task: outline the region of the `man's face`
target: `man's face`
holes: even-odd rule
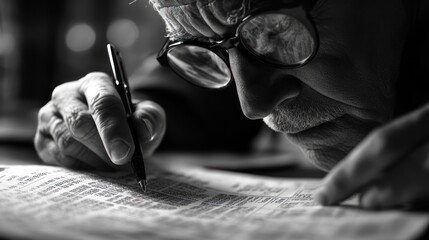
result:
[[[243,113],[250,119],[263,119],[266,124],[273,129],[285,133],[294,142],[299,145],[318,166],[326,170],[330,169],[350,151],[370,130],[389,119],[393,113],[394,88],[406,35],[406,13],[402,0],[319,0],[309,14],[317,30],[320,42],[317,54],[313,60],[303,67],[292,69],[281,69],[262,64],[236,48],[229,50],[229,57]],[[235,31],[234,27],[224,25],[221,20],[214,23],[212,19],[206,17],[195,21],[193,26],[206,25],[209,30],[200,31],[188,30],[187,34],[196,37],[206,36],[210,38]]]

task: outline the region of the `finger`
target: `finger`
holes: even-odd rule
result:
[[[363,208],[372,209],[379,209],[402,208],[410,206],[410,203],[417,201],[422,197],[421,193],[425,193],[426,191],[420,187],[418,187],[422,185],[417,182],[413,181],[413,179],[404,179],[401,177],[405,174],[402,173],[398,176],[397,174],[388,176],[381,179],[372,184],[363,191],[362,192],[359,197],[360,206]]]
[[[102,160],[95,154],[87,148],[81,143],[74,139],[72,135],[64,123],[63,120],[57,117],[52,117],[50,123],[50,127],[49,131],[54,143],[55,143],[56,147],[61,153],[59,161],[66,159],[67,160],[71,158],[84,161],[86,163],[96,169],[103,170],[110,170],[111,168]]]
[[[393,165],[396,161],[404,156],[409,150],[413,148],[421,142],[428,138],[429,134],[429,128],[425,127],[429,119],[429,105],[423,108],[396,120],[384,127],[373,132],[360,144],[341,162],[331,172],[325,179],[323,186],[316,195],[316,200],[325,205],[330,205],[335,204],[349,197],[360,190],[372,181],[389,166]],[[408,139],[405,145],[402,139]]]
[[[135,122],[138,127],[139,139],[143,142],[147,142],[151,141],[155,139],[162,138],[165,132],[166,128],[166,116],[164,111],[162,107],[155,103],[151,101],[144,101],[137,104],[136,109],[133,115],[133,119],[138,121]]]
[[[87,147],[96,154],[109,165],[112,166],[109,156],[107,154],[101,139],[99,135],[94,121],[90,113],[87,105],[83,97],[78,91],[78,86],[77,82],[71,82],[58,86],[53,92],[52,97],[52,101],[55,107],[55,111],[58,111],[64,120],[65,125],[66,125],[73,137]]]
[[[57,157],[64,158],[67,156],[73,156],[75,160],[76,158],[88,163],[93,168],[106,170],[111,169],[102,162],[101,158],[95,155],[92,151],[76,141],[60,117],[54,105],[53,101],[51,101],[40,109],[38,116],[38,127],[35,142],[35,147],[38,152],[47,151],[43,156],[49,156],[49,164],[61,165],[54,159],[50,159],[56,155],[54,154],[48,154],[50,148],[55,149],[50,145],[50,141],[54,142],[56,146],[56,150],[58,149]],[[41,159],[46,162],[46,159]]]
[[[159,145],[165,133],[166,129],[166,115],[162,107],[155,103],[151,101],[140,102],[136,107],[136,110],[133,115],[133,120],[137,130],[143,151],[144,157],[150,156]]]
[[[55,108],[51,100],[50,102],[49,102],[39,110],[38,115],[38,119],[37,132],[41,132],[40,133],[45,135],[49,135],[49,121],[50,123],[52,117],[54,116]]]
[[[362,197],[362,206],[370,208],[389,208],[401,206],[413,206],[417,204],[420,206],[427,204],[429,197],[429,192],[425,183],[429,181],[429,169],[427,165],[429,161],[429,144],[427,143],[422,145],[405,157],[401,162],[390,169],[386,173],[384,177],[380,179],[379,183],[372,186],[366,191],[364,193]]]
[[[69,157],[61,153],[61,151],[52,138],[50,138],[40,132],[37,132],[35,138],[35,144],[37,152],[39,157],[44,163],[52,165],[58,165],[63,166],[68,168],[79,169],[83,169],[88,170],[93,168],[89,165],[72,157]]]
[[[104,146],[112,162],[119,165],[122,165],[130,161],[131,154],[134,150],[134,145],[127,121],[124,108],[120,98],[109,76],[102,73],[93,73],[83,77],[80,91],[85,97],[91,114],[101,138]]]
[[[359,202],[361,207],[369,209],[378,209],[391,208],[398,204],[399,201],[397,200],[399,196],[395,192],[395,188],[390,184],[384,183],[378,183],[370,187],[362,193],[361,193]]]
[[[90,134],[95,124],[90,124],[92,123],[85,118],[87,117],[84,113],[88,112],[88,105],[84,102],[85,100],[82,96],[78,91],[79,89],[78,82],[70,82],[61,85],[55,88],[52,94],[52,102],[55,107],[55,111],[59,112],[67,125],[74,136],[80,139],[87,138],[88,134]]]

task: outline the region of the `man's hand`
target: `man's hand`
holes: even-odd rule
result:
[[[323,187],[315,197],[321,204],[328,205],[337,204],[354,194],[360,194],[361,207],[375,209],[409,206],[418,206],[429,207],[429,105],[425,106],[374,131],[341,162],[332,170],[324,180]]]
[[[37,132],[35,138],[35,147],[41,159],[46,163],[74,168],[97,169],[105,169],[118,168],[118,165],[123,165],[130,161],[135,148],[129,128],[122,102],[109,76],[102,73],[91,73],[80,80],[63,84],[59,86],[53,91],[52,98],[39,112]],[[154,102],[144,101],[136,104],[136,109],[132,117],[139,135],[145,157],[150,156],[160,143],[164,135],[166,127],[166,117],[162,108]]]

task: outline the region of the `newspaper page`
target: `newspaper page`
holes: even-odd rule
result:
[[[384,211],[374,212],[360,210],[354,206],[353,200],[341,207],[325,207],[317,205],[313,200],[312,195],[319,185],[319,180],[279,179],[197,168],[175,166],[173,170],[161,170],[148,177],[148,192],[142,193],[135,181],[134,177],[128,173],[116,173],[104,174],[73,171],[57,167],[36,166],[0,166],[0,237],[27,239],[218,239],[295,239],[340,240],[353,239],[384,239],[395,240],[414,239],[426,228],[429,219],[428,215],[398,211]]]

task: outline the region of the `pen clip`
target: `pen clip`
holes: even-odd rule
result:
[[[129,86],[128,81],[123,63],[120,52],[112,44],[108,44],[107,46],[109,58],[114,78],[114,84],[120,96],[125,108],[127,115],[131,115],[134,110],[134,106],[132,103],[132,99],[131,94],[129,90]]]

